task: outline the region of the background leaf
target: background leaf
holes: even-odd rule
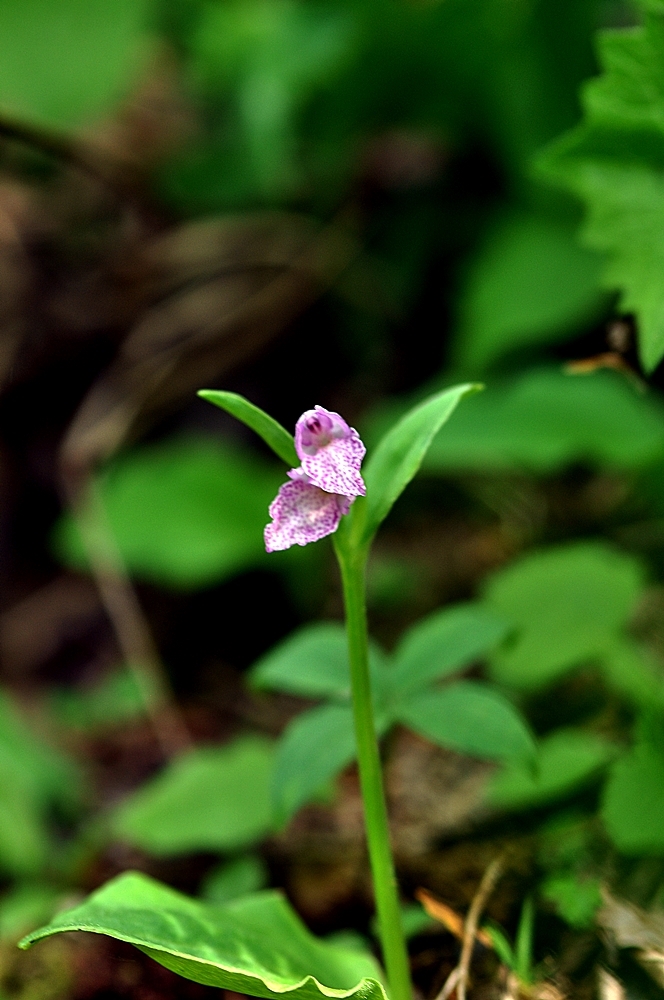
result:
[[[143,66],[147,53],[146,33],[149,4],[146,0],[60,0],[55,4],[45,0],[5,0],[0,6],[0,107],[4,113],[49,125],[66,126],[88,122],[107,112],[127,91]]]
[[[460,681],[439,690],[431,690],[407,697],[398,709],[398,720],[436,744],[476,757],[500,760],[516,758],[531,759],[535,756],[535,741],[526,722],[516,708],[500,693],[476,682]]]
[[[626,625],[643,585],[642,568],[635,559],[606,544],[589,542],[568,544],[529,554],[496,574],[489,581],[485,593],[489,605],[513,624],[517,631],[514,640],[496,652],[491,661],[492,674],[503,683],[527,690],[536,690],[546,686],[567,670],[588,660],[601,659],[606,649],[612,646]]]
[[[503,470],[524,470],[539,474],[553,472],[575,462],[613,469],[631,469],[646,466],[658,459],[664,451],[664,410],[655,394],[641,395],[619,374],[606,371],[574,377],[554,368],[536,368],[508,379],[492,379],[485,392],[472,401],[472,405],[460,408],[453,421],[434,439],[424,462],[424,470],[497,472]]]
[[[664,754],[660,747],[648,741],[639,741],[629,752],[623,755],[613,764],[604,790],[601,814],[608,833],[618,849],[626,855],[661,854],[664,848]]]
[[[265,559],[263,529],[268,519],[268,507],[283,479],[281,474],[257,458],[220,441],[200,438],[177,439],[129,452],[117,459],[102,478],[102,496],[115,539],[127,567],[135,575],[174,588],[194,588],[208,585]],[[83,555],[77,529],[72,519],[61,520],[56,536],[56,547],[70,565],[83,566]]]
[[[262,738],[244,735],[227,746],[199,748],[173,761],[153,780],[147,782],[121,804],[111,818],[111,828],[114,835],[156,856],[178,854],[190,851],[230,851],[250,845],[261,839],[271,829],[272,817],[269,789],[273,764],[273,744]]]
[[[220,906],[201,903],[139,873],[125,873],[103,886],[78,907],[57,915],[48,926],[29,935],[21,943],[22,948],[58,931],[83,930],[104,934],[134,944],[161,964],[196,982],[262,997],[293,996],[294,1000],[317,1000],[322,996],[346,997],[361,992],[363,1000],[384,1000],[385,994],[376,977],[376,964],[364,953],[336,948],[313,938],[279,892],[264,892]]]
[[[295,448],[293,436],[273,418],[262,410],[238,394],[219,390],[199,390],[197,395],[227,412],[255,431],[275,453],[279,457],[289,466],[296,467],[300,464]]]
[[[457,339],[456,363],[461,369],[476,374],[507,352],[529,345],[553,342],[598,314],[605,301],[598,287],[602,260],[577,244],[573,226],[544,215],[515,209],[501,216],[491,227],[472,262],[461,293],[459,329]]]
[[[539,741],[536,760],[526,763],[514,762],[507,765],[491,780],[487,794],[489,802],[498,807],[511,810],[537,807],[567,796],[598,777],[602,770],[616,753],[616,747],[596,735],[572,729],[565,729],[556,731]]]
[[[337,622],[325,622],[303,626],[272,649],[253,666],[249,675],[251,683],[258,688],[278,690],[308,698],[334,698],[349,699],[351,692],[350,671],[348,659],[348,642],[345,627]],[[375,643],[370,640],[370,667],[378,694],[384,689],[386,656]]]
[[[327,784],[354,760],[356,751],[352,710],[350,706],[340,705],[323,705],[300,714],[286,728],[278,744],[273,777],[272,790],[277,824],[283,824],[304,804],[325,790]]]
[[[407,630],[394,653],[394,665],[388,668],[388,684],[393,696],[398,698],[470,664],[494,648],[506,635],[510,626],[490,609],[477,602],[446,607],[428,616]]]

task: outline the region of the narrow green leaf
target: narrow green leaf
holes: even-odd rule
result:
[[[297,467],[300,463],[295,448],[293,436],[280,424],[272,417],[240,395],[235,393],[218,390],[204,390],[198,390],[197,395],[224,410],[242,422],[262,438],[278,457],[291,467]]]
[[[481,386],[473,384],[463,384],[440,392],[429,398],[408,412],[387,432],[371,455],[363,471],[367,490],[366,502],[358,507],[359,501],[355,501],[360,519],[361,541],[368,543],[400,495],[416,474],[434,437],[449,418],[462,398],[479,390]]]
[[[661,854],[664,849],[664,754],[661,747],[642,740],[613,764],[604,791],[601,815],[607,830],[616,847],[626,855]]]
[[[348,658],[348,642],[345,628],[339,623],[328,622],[303,626],[271,650],[255,664],[248,677],[255,687],[270,690],[278,690],[308,698],[349,698],[351,693],[350,672]],[[379,647],[371,643],[370,654],[373,677],[384,672],[385,657]]]
[[[291,996],[296,1000],[318,1000],[322,997],[344,998],[358,995],[358,1000],[386,1000],[375,963],[368,955],[331,946],[312,936],[279,892],[262,892],[222,905],[206,904],[186,896],[140,873],[126,872],[105,885],[76,908],[57,914],[50,924],[30,934],[19,943],[24,948],[45,937],[63,931],[85,931],[106,935],[135,945],[159,963],[186,978],[202,984],[264,998]]]
[[[442,609],[423,619],[406,632],[394,654],[395,664],[388,672],[391,692],[395,698],[412,692],[436,679],[441,678],[471,663],[494,648],[508,633],[511,625],[483,604],[470,602]]]
[[[539,741],[536,762],[511,762],[491,781],[488,791],[488,799],[492,804],[505,809],[522,809],[546,804],[569,795],[596,778],[616,753],[616,746],[590,733],[569,729],[560,729]]]
[[[296,717],[285,730],[278,745],[273,778],[272,790],[277,824],[283,824],[304,804],[313,798],[354,759],[356,752],[352,710],[350,706],[340,705],[323,705],[305,712]]]
[[[111,829],[115,836],[158,856],[205,850],[226,851],[246,847],[261,839],[271,829],[271,811],[269,787],[273,763],[273,746],[267,740],[247,735],[226,746],[199,748],[175,760],[153,780],[147,782],[121,804],[111,819]]]
[[[478,757],[498,760],[513,759],[533,759],[536,752],[535,742],[527,724],[515,707],[500,693],[478,682],[461,681],[443,688],[420,692],[407,698],[398,708],[398,719],[405,725],[439,745]]]

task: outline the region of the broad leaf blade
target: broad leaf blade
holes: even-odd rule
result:
[[[400,495],[419,469],[433,438],[452,414],[459,402],[464,396],[477,391],[481,387],[471,384],[463,384],[443,391],[432,396],[408,412],[386,434],[371,455],[364,469],[364,475],[367,491],[366,502],[363,508],[362,540],[368,543]]]
[[[536,690],[546,686],[571,668],[589,660],[602,658],[607,650],[613,647],[629,619],[643,584],[643,572],[639,562],[605,543],[589,542],[563,545],[532,552],[494,575],[485,590],[489,606],[513,623],[517,633],[515,641],[500,649],[492,659],[492,673],[502,683],[526,690]]]
[[[485,369],[506,353],[525,346],[555,342],[597,315],[606,298],[598,288],[602,259],[578,245],[572,225],[540,212],[527,213],[513,208],[504,213],[490,229],[471,264],[465,287],[461,290],[460,326],[455,357],[459,366],[474,373]]]
[[[185,589],[207,586],[266,559],[262,532],[268,517],[268,508],[283,478],[271,464],[224,441],[191,435],[137,448],[118,456],[101,476],[101,493],[113,534],[125,564],[132,574],[164,586]],[[77,526],[71,518],[61,519],[56,534],[56,547],[66,563],[79,568],[87,565]]]
[[[223,905],[213,905],[194,900],[144,875],[132,872],[123,874],[93,894],[81,906],[57,915],[48,925],[22,939],[22,948],[60,931],[86,931],[102,934],[133,944],[162,964],[184,977],[203,984],[266,998],[290,995],[296,1000],[319,1000],[320,996],[344,998],[358,994],[364,1000],[386,1000],[373,959],[361,953],[343,950],[319,941],[306,929],[284,898],[278,892],[263,892]]]
[[[176,854],[192,851],[232,851],[255,843],[270,830],[272,821],[269,788],[273,764],[273,745],[266,740],[246,735],[227,746],[199,748],[169,764],[157,777],[143,785],[120,806],[111,820],[112,831],[116,836],[156,856]]]
[[[535,741],[526,722],[514,706],[498,692],[476,682],[462,681],[443,688],[419,693],[406,699],[398,711],[398,719],[405,725],[439,745],[481,758],[501,760],[510,759],[532,759],[536,751]]]
[[[278,745],[272,787],[277,823],[285,823],[300,807],[313,798],[354,759],[356,750],[352,710],[349,705],[324,705],[300,714],[287,727]]]
[[[661,854],[664,849],[664,756],[661,747],[650,741],[639,741],[632,749],[617,760],[612,767],[604,791],[601,815],[609,835],[618,849],[626,855]]]
[[[150,46],[148,32],[151,5],[145,0],[57,0],[23,0],[0,3],[0,108],[3,114],[40,124],[67,128],[96,121],[126,95],[129,88],[147,64]]]
[[[568,796],[595,779],[616,754],[616,746],[591,733],[569,729],[561,729],[540,740],[535,768],[531,762],[510,762],[492,781],[487,791],[490,804],[509,810],[532,808]]]
[[[250,681],[255,687],[270,690],[278,690],[308,698],[349,698],[351,693],[350,672],[348,658],[348,641],[345,628],[341,624],[329,622],[304,626],[286,638],[257,662],[250,672]],[[384,653],[372,642],[370,648],[370,662],[376,686],[381,687],[380,678],[384,673]]]
[[[198,396],[210,402],[224,410],[242,422],[260,436],[275,453],[280,458],[289,466],[296,467],[300,464],[295,448],[293,436],[280,424],[272,417],[240,395],[235,393],[218,390],[199,390]]]
[[[471,405],[460,408],[454,419],[432,443],[423,464],[424,470],[482,472],[524,471],[545,475],[576,462],[612,469],[631,470],[649,466],[660,458],[664,450],[664,408],[656,395],[639,393],[621,374],[605,370],[586,375],[570,375],[558,368],[539,367],[506,379],[492,380],[485,391]]]
[[[407,631],[395,653],[395,665],[389,672],[390,686],[393,696],[400,697],[472,663],[476,659],[490,651],[505,637],[511,625],[488,608],[478,603],[467,603],[445,608],[429,616]]]

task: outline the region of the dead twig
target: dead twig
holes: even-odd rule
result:
[[[449,932],[462,941],[464,936],[464,922],[461,916],[453,909],[445,903],[437,899],[422,887],[415,891],[415,897],[422,905],[426,913],[433,919],[442,924]],[[476,932],[476,939],[486,947],[493,948],[491,937],[479,927]]]
[[[504,855],[493,860],[485,872],[469,909],[464,926],[462,950],[458,965],[450,974],[436,1000],[447,1000],[456,987],[457,1000],[466,1000],[466,992],[473,946],[478,934],[478,923],[487,901],[491,894],[504,868]]]

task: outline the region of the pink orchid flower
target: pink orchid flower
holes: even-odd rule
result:
[[[295,434],[295,447],[302,466],[287,472],[291,481],[281,486],[269,509],[272,522],[266,526],[264,535],[267,552],[286,549],[295,544],[303,546],[335,532],[343,515],[347,514],[356,497],[365,495],[366,489],[359,469],[366,450],[356,430],[348,425],[339,414],[316,405],[313,410],[306,411],[297,422]]]

